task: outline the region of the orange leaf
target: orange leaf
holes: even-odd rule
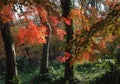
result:
[[[100,47],[105,48],[106,48],[106,43],[104,39],[102,39],[99,45]]]
[[[35,25],[31,20],[27,25],[27,26],[23,28],[19,28],[18,34],[16,35],[17,37],[17,39],[19,42],[18,41],[19,45],[24,44],[35,44],[36,43],[37,44],[46,43],[46,41],[45,37],[47,36],[46,33],[46,27],[44,26],[39,27]]]
[[[90,60],[90,56],[89,53],[85,52],[83,52],[82,55],[81,61],[84,60]]]
[[[43,23],[47,21],[48,19],[47,18],[47,14],[46,10],[39,6],[37,8],[39,14],[42,19],[42,21]]]
[[[65,34],[66,36],[66,32],[62,29],[58,28],[56,28],[56,33],[59,37],[60,40],[63,40],[64,36]]]
[[[4,23],[10,22],[12,20],[13,14],[11,12],[13,5],[14,4],[11,4],[7,5],[3,5],[0,12],[0,16],[2,16],[1,19],[2,19]]]

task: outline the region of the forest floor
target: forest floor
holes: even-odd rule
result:
[[[85,62],[82,64],[78,64],[77,62],[74,66],[74,70],[75,80],[76,83],[73,84],[120,84],[119,80],[120,72],[120,67],[117,66],[114,62],[114,60],[108,61],[100,61],[96,63]],[[39,71],[40,71],[39,64],[36,64],[33,66],[32,67],[28,65],[18,66],[19,72],[19,74],[20,84],[62,84],[64,72],[64,63],[61,63],[57,61],[52,61],[51,63],[50,61],[49,73],[44,76],[41,75]],[[0,84],[4,84],[4,80],[0,80]],[[24,67],[22,70],[21,67]]]

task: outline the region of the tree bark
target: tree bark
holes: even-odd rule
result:
[[[71,81],[73,81],[74,75],[74,69],[73,71],[74,66],[70,64],[70,62],[72,58],[72,57],[73,56],[69,57],[69,58],[65,63],[65,70],[64,77],[66,81],[69,81],[69,84],[71,84]],[[72,25],[67,25],[66,23],[66,27],[67,39],[66,44],[69,44],[70,41],[73,37],[73,29]],[[72,51],[72,45],[69,45],[69,48],[66,49],[66,52],[70,53],[72,56]]]
[[[47,21],[45,24],[47,28],[48,37],[46,37],[46,44],[43,45],[43,51],[41,63],[41,68],[40,72],[43,74],[45,74],[49,72],[48,68],[49,58],[49,51],[50,45],[51,31],[51,27],[49,23]]]
[[[15,49],[12,36],[10,30],[10,23],[2,24],[4,23],[0,22],[1,31],[2,37],[4,44],[5,49],[6,61],[6,71],[5,84],[13,84],[14,81],[13,80],[16,75],[17,77],[17,71],[16,60],[16,56]]]
[[[71,80],[72,81],[74,76],[73,65],[70,65],[70,62],[72,58],[72,56],[66,61],[65,66],[65,73],[64,74],[65,82],[68,81],[69,83],[70,84],[71,84]],[[69,15],[71,7],[71,0],[61,0],[62,16],[65,18],[67,18]],[[71,21],[71,25],[69,25],[65,23],[66,31],[67,35],[66,40],[66,44],[70,44],[69,43],[72,39],[73,37],[73,30],[72,19]],[[69,45],[69,48],[65,48],[67,49],[65,51],[71,54],[72,54],[72,45]]]

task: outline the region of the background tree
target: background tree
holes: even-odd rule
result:
[[[5,84],[13,84],[14,81],[12,80],[17,76],[17,72],[16,59],[16,54],[14,45],[13,38],[10,31],[10,27],[11,15],[10,13],[12,6],[11,4],[5,5],[4,4],[4,3],[1,4],[4,6],[0,6],[3,8],[1,8],[0,17],[1,18],[0,21],[0,25],[1,29],[0,27],[1,31],[2,37],[4,43],[6,58],[6,71]]]
[[[46,37],[46,44],[43,44],[43,52],[41,62],[41,66],[40,70],[41,68],[41,73],[44,74],[49,72],[48,66],[49,62],[48,64],[49,60],[49,54],[50,56],[49,52],[50,54],[49,48],[50,50],[50,46],[51,32],[51,27],[49,23],[47,22],[45,23],[47,27],[48,37]]]

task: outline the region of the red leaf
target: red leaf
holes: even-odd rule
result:
[[[55,60],[59,60],[61,62],[65,62],[66,60],[64,57],[60,56],[59,56],[55,58],[57,59]]]
[[[71,25],[71,20],[66,18],[63,18],[63,20],[67,25]]]
[[[4,23],[6,23],[12,20],[13,16],[13,14],[11,12],[13,5],[14,4],[10,4],[8,5],[3,5],[0,12],[0,16],[2,16],[1,19],[2,19]]]
[[[90,54],[86,52],[83,52],[82,55],[81,61],[84,60],[90,60]]]
[[[50,20],[54,23],[52,24],[56,24],[55,25],[59,23],[59,22],[58,18],[53,16],[49,16]]]
[[[44,26],[39,27],[35,25],[31,20],[27,25],[27,26],[23,28],[19,28],[18,34],[15,36],[17,36],[17,40],[19,44],[19,45],[24,44],[35,44],[36,43],[37,44],[46,43],[46,41],[45,37],[47,36],[46,33],[46,27]]]
[[[64,57],[60,56],[56,57],[56,60],[58,60],[62,62],[66,62],[66,59],[67,61],[70,56],[71,56],[70,53],[66,52],[64,53]]]
[[[48,19],[47,18],[47,14],[46,10],[39,6],[37,7],[38,13],[42,19],[42,22],[46,22]]]
[[[58,28],[56,28],[56,33],[59,37],[60,40],[63,40],[64,36],[65,34],[66,36],[66,32],[62,29]]]
[[[64,54],[67,59],[71,56],[71,54],[67,52],[64,53]]]

